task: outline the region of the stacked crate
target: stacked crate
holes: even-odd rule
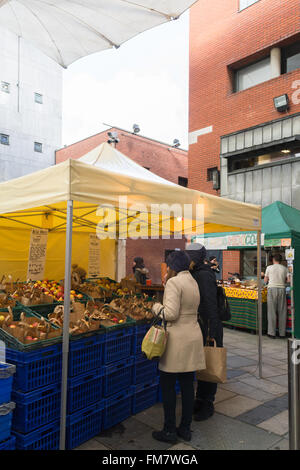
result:
[[[134,371],[133,372],[133,389],[132,410],[132,414],[136,414],[144,410],[153,406],[158,401],[158,388],[159,384],[158,373],[158,362],[147,360],[142,354],[141,349],[143,338],[151,326],[149,323],[145,324],[142,323],[135,326],[133,340]]]
[[[132,340],[134,331],[134,327],[130,326],[129,327],[115,328],[107,329],[104,350],[104,392],[105,402],[103,428],[105,430],[123,421],[131,416],[132,408],[132,386],[134,362],[134,357],[132,357]]]
[[[93,335],[70,341],[68,375],[67,414],[66,445],[66,449],[73,449],[101,432],[103,421],[103,415],[104,403],[103,396],[104,378],[103,357],[104,353],[105,333]]]
[[[12,389],[13,375],[15,372],[15,366],[10,364],[4,363],[0,363],[0,450],[15,450],[15,437],[11,435],[11,427],[13,411],[15,407],[15,403],[11,401],[11,393]]]
[[[40,349],[26,352],[10,349],[6,349],[6,356],[8,361],[16,366],[16,372],[14,376],[13,385],[12,398],[16,404],[16,408],[14,411],[12,424],[13,434],[16,439],[16,448],[24,450],[54,450],[59,448],[59,433],[60,399],[61,396],[60,387],[62,368],[62,361],[61,344],[56,344]]]

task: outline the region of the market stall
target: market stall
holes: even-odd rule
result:
[[[258,309],[257,300],[257,283],[250,281],[257,277],[257,232],[242,232],[238,233],[207,234],[197,240],[202,242],[208,250],[214,249],[218,250],[241,251],[241,271],[237,286],[236,281],[222,281],[231,308],[232,320],[226,324],[239,328],[245,328],[253,331],[258,330],[257,313]],[[286,249],[299,246],[300,230],[300,211],[278,201],[262,209],[262,271],[263,273],[270,262],[269,258],[271,254],[280,253],[286,263],[285,254]],[[287,288],[287,333],[292,333],[293,327],[292,322],[293,296],[291,290]],[[263,331],[267,330],[267,289],[263,288],[262,294]],[[298,266],[294,261],[294,269],[297,273]],[[298,256],[298,249],[295,254]]]
[[[78,444],[78,429],[83,429],[83,421],[88,419],[96,425],[80,437],[81,441],[91,438],[91,431],[96,433],[128,417],[133,409],[138,410],[137,399],[158,384],[131,382],[132,367],[136,378],[137,366],[144,366],[137,354],[145,330],[136,326],[118,324],[116,329],[98,328],[93,336],[72,338],[78,330],[70,332],[74,315],[71,294],[71,271],[72,257],[82,254],[87,234],[96,233],[107,244],[108,258],[115,259],[115,251],[111,249],[120,234],[128,236],[136,234],[138,225],[140,234],[148,234],[153,224],[157,234],[164,235],[166,230],[165,222],[171,220],[170,233],[197,233],[222,231],[261,230],[261,212],[259,207],[219,198],[162,181],[158,182],[137,177],[124,172],[98,168],[83,162],[69,160],[58,165],[21,178],[0,184],[0,220],[1,234],[0,253],[1,271],[8,273],[6,266],[7,261],[18,266],[18,251],[21,247],[23,257],[33,230],[47,230],[54,247],[47,255],[47,263],[50,261],[49,276],[58,269],[62,270],[62,258],[65,257],[64,289],[63,303],[52,309],[58,323],[64,314],[59,342],[30,352],[8,349],[8,358],[17,364],[16,380],[21,393],[34,393],[30,398],[35,402],[38,391],[51,392],[61,405],[58,420],[45,423],[47,417],[41,413],[39,428],[49,439],[46,448],[57,448],[57,433],[60,433],[60,449],[65,448],[66,441],[71,448]],[[84,406],[80,410],[70,407],[71,391],[79,386],[81,398],[87,394],[83,390],[96,390],[87,384],[101,382],[100,373],[104,367],[103,393],[94,404],[83,402]],[[186,205],[191,207],[191,215],[183,220],[175,220],[165,206],[174,204],[184,209]],[[23,429],[22,448],[32,448],[34,436]],[[112,386],[109,378],[120,371],[124,372],[124,382],[118,377],[118,389]],[[61,245],[56,243],[63,235],[66,239],[65,250],[56,254]],[[18,319],[12,317],[7,321],[22,321],[22,327],[30,323],[26,316]],[[30,378],[26,376],[37,363],[40,370]],[[97,305],[98,322],[103,311],[103,305]],[[110,319],[114,323],[120,305],[114,303],[115,317]],[[126,416],[120,414],[121,404],[126,404]],[[201,218],[196,218],[197,206],[201,206]],[[18,403],[25,397],[15,395],[14,400]],[[21,259],[23,272],[28,260]],[[155,215],[155,223],[148,219],[151,214]],[[86,318],[79,328],[84,328],[88,322]],[[35,321],[34,328],[38,328],[41,321]],[[55,434],[56,438],[55,444],[50,440]],[[161,213],[157,215],[157,203]],[[128,204],[124,208],[124,197]],[[86,301],[83,309],[88,310]],[[48,332],[48,326],[42,325]]]

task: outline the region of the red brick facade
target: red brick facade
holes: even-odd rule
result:
[[[292,96],[295,91],[292,87],[295,81],[300,79],[300,70],[293,71],[243,91],[233,93],[233,70],[256,61],[263,57],[274,47],[281,47],[300,39],[300,0],[260,0],[239,13],[239,0],[201,0],[192,7],[190,14],[190,87],[189,110],[189,133],[212,126],[214,132],[198,137],[197,142],[189,146],[189,187],[214,194],[220,193],[212,189],[212,183],[207,181],[207,168],[220,167],[220,137],[225,135],[283,117],[274,108],[273,97],[288,93],[291,105],[288,114],[300,113],[300,104],[293,104]],[[224,255],[224,264],[227,265],[229,257],[233,265],[239,266],[238,253]],[[232,270],[224,266],[224,273]]]
[[[173,148],[169,145],[138,135],[133,134],[124,130],[117,128],[113,128],[61,149],[56,152],[56,163],[60,163],[70,158],[76,159],[81,157],[102,143],[108,140],[107,131],[116,131],[120,140],[116,148],[137,163],[154,173],[174,183],[178,183],[178,177],[188,178],[188,165],[187,152],[179,148]],[[165,250],[171,250],[177,248],[183,249],[185,246],[185,240],[131,240],[127,240],[126,256],[127,274],[132,273],[132,260],[137,256],[142,256],[149,271],[153,283],[161,283],[161,263],[165,261]]]

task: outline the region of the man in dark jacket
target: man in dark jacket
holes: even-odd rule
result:
[[[198,243],[191,243],[186,249],[191,261],[190,272],[198,284],[200,292],[200,303],[198,311],[198,319],[202,332],[204,344],[208,338],[216,340],[217,347],[223,347],[223,325],[218,315],[217,294],[217,287],[215,275],[210,266],[204,263],[206,256],[206,250],[204,246]],[[217,389],[217,384],[203,381],[198,381],[194,411],[196,421],[200,421],[205,420],[212,416],[214,412],[214,402]]]

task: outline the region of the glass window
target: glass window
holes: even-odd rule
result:
[[[262,83],[271,79],[271,68],[270,57],[267,58],[255,63],[245,67],[235,72],[235,91],[241,91]]]
[[[228,159],[228,171],[231,172],[251,168],[270,163],[291,158],[300,157],[300,147],[296,148],[285,148],[281,150],[265,153],[266,149],[262,154],[254,156],[243,156],[232,157]]]
[[[185,187],[188,187],[188,179],[184,177],[180,177],[179,175],[178,180],[178,185]]]
[[[256,249],[254,250],[242,250],[242,270],[241,274],[243,279],[252,278],[257,277],[257,251]],[[262,272],[265,272],[266,267],[268,264],[268,256],[266,251],[262,250]]]
[[[43,144],[38,142],[34,142],[34,151],[37,152],[42,153],[43,148]]]
[[[42,95],[38,93],[33,94],[35,95],[35,102],[41,104],[43,103],[43,95]]]
[[[6,93],[10,93],[10,84],[7,82],[2,81],[1,84],[1,91],[5,92]]]
[[[300,68],[300,42],[298,42],[288,47],[282,49],[282,73],[288,73]]]
[[[247,8],[255,3],[259,1],[260,0],[240,0],[240,11],[241,11]]]
[[[0,140],[1,144],[5,145],[9,145],[9,135],[4,134],[0,134]]]

